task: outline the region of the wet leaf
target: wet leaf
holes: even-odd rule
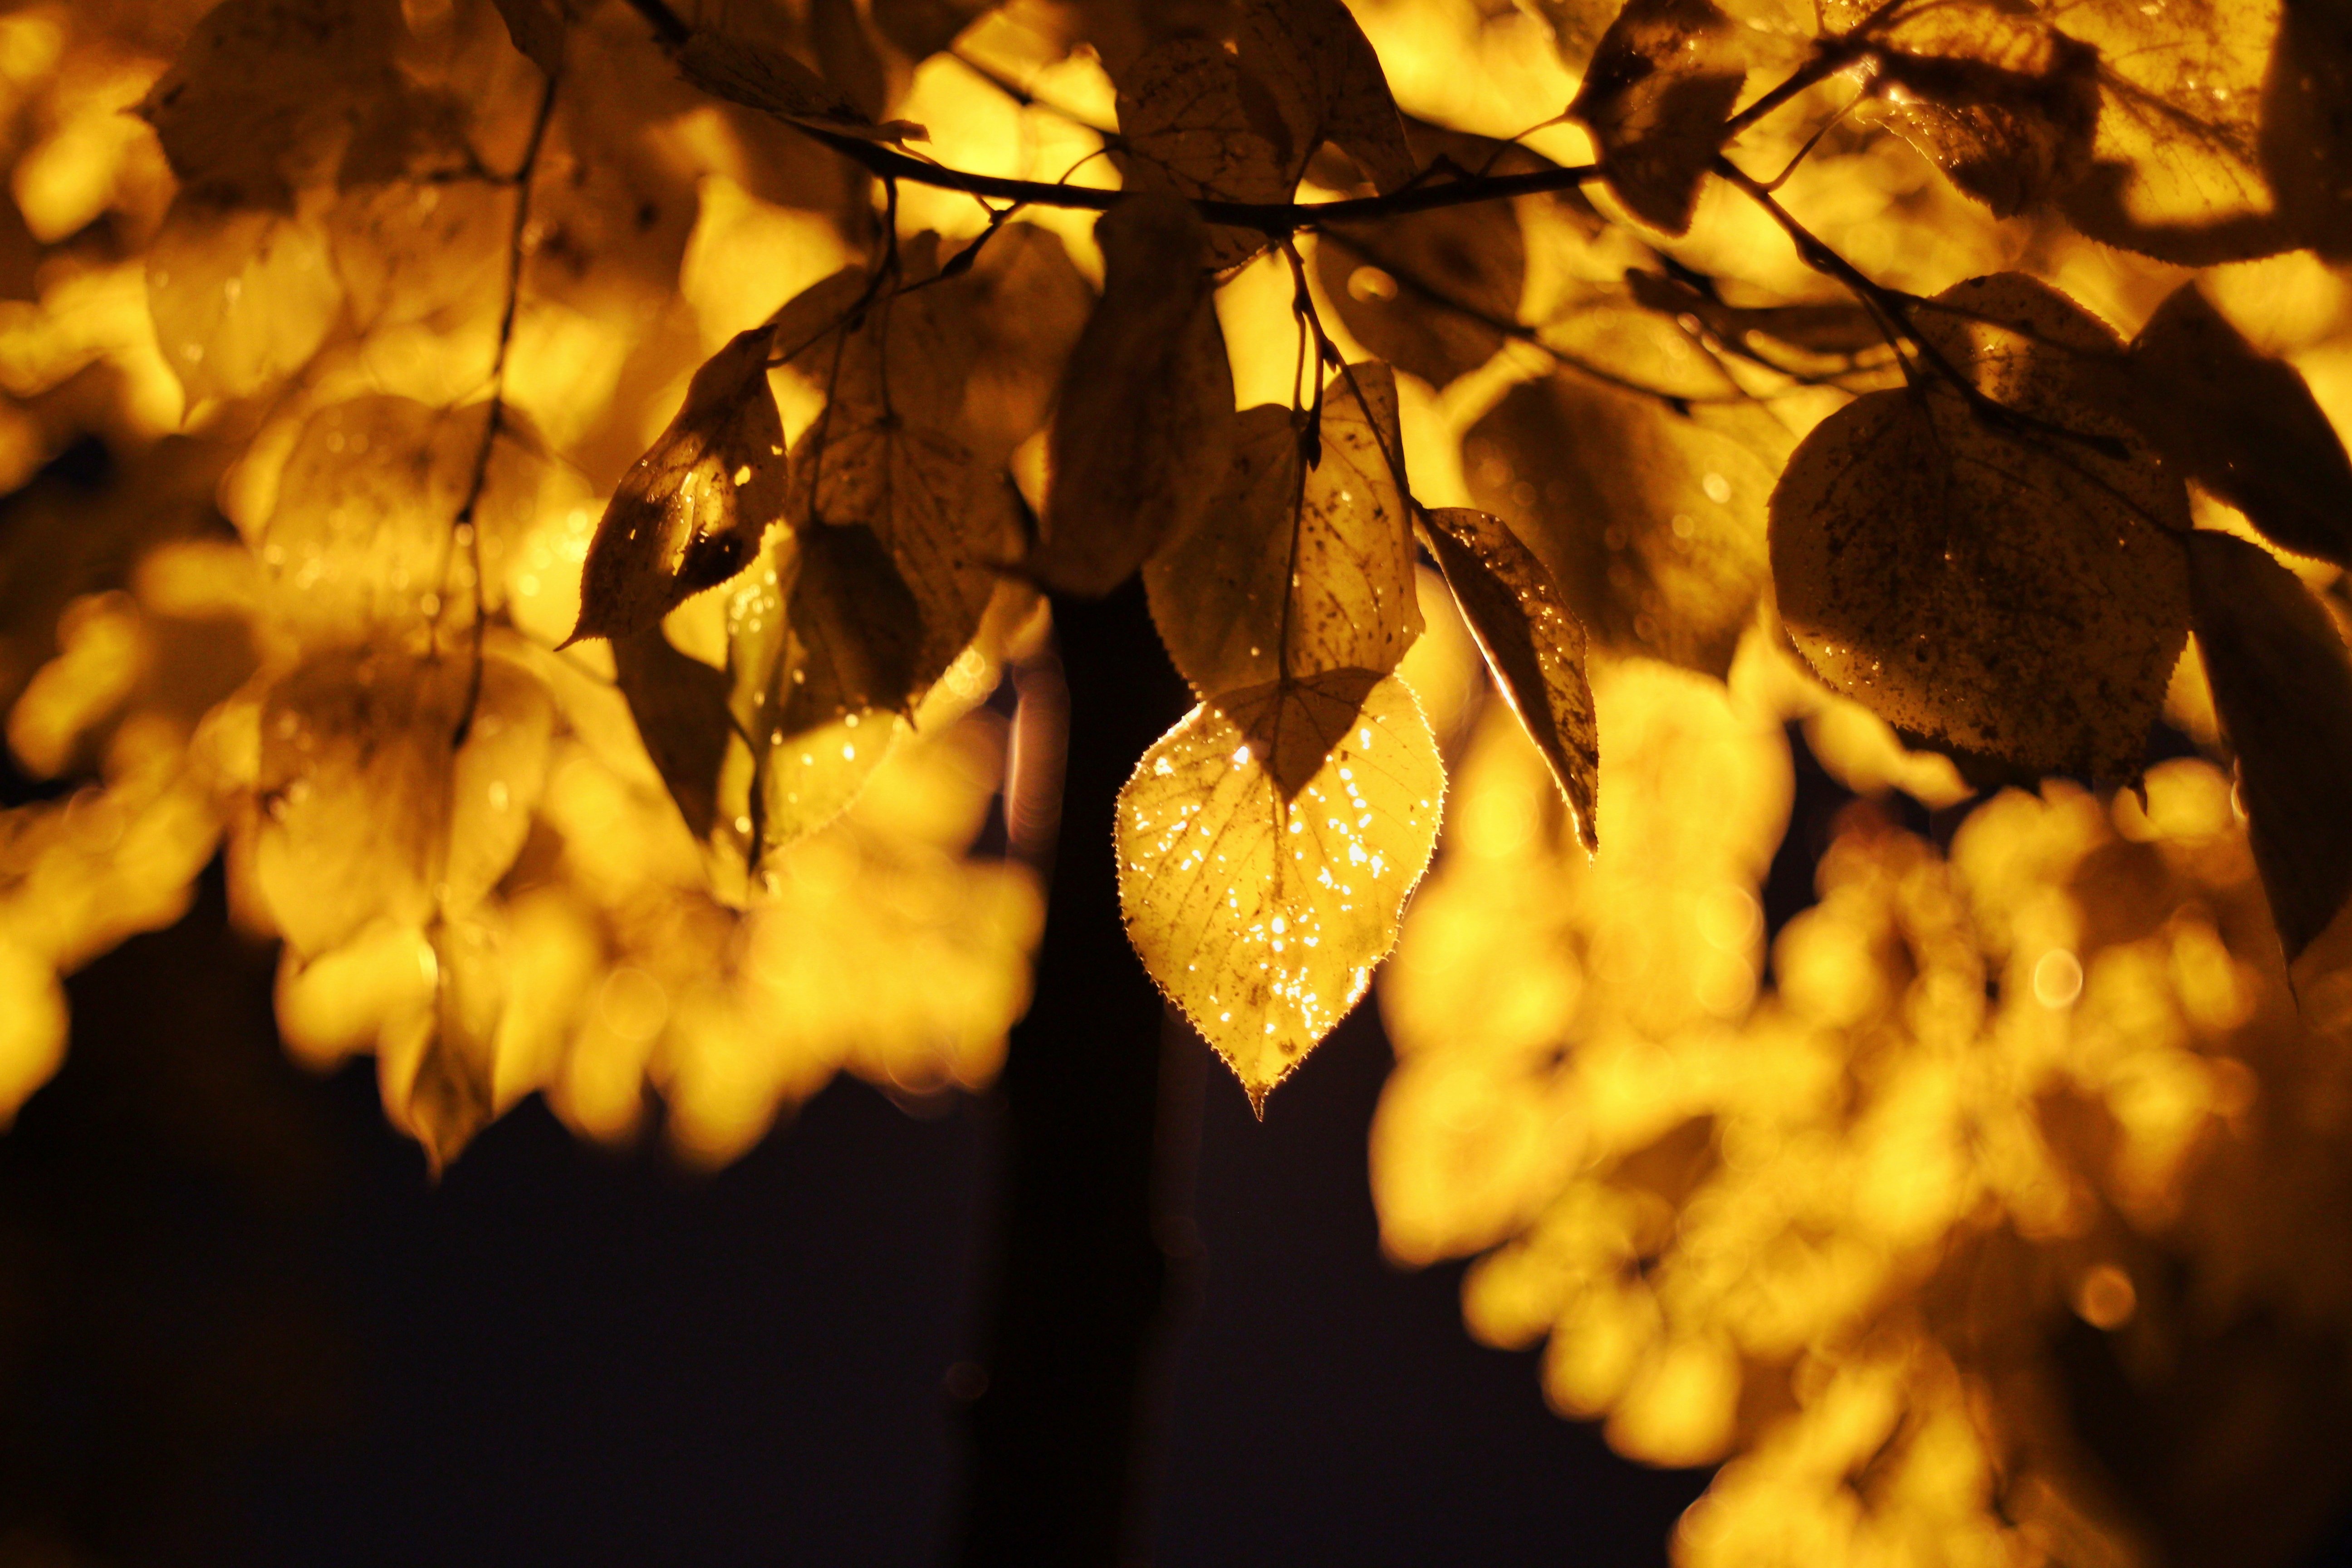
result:
[[[2122,348],[2107,327],[2043,284],[2008,273],[1955,287],[1917,315],[1920,331],[1985,393],[2015,415],[1987,414],[1939,378],[1916,389],[1868,394],[1825,421],[1801,444],[1771,499],[1771,558],[1781,617],[1793,641],[1824,679],[1903,731],[2030,769],[2120,779],[2134,776],[2186,636],[2189,601],[2179,533],[2188,527],[2186,491],[2101,398],[2095,371],[2111,365]]]
[[[2352,780],[2352,663],[2335,622],[2295,577],[2258,547],[2225,533],[2200,530],[2189,535],[2189,583],[2197,637],[2225,734],[2237,753],[2240,787],[2255,858],[2289,963],[2327,928],[2352,896],[2352,815],[2346,811],[2347,780]]]
[[[1320,430],[1320,463],[1309,468],[1301,450],[1301,416],[1277,405],[1261,405],[1239,416],[1234,465],[1224,489],[1190,540],[1152,558],[1144,570],[1152,615],[1176,667],[1202,696],[1344,668],[1391,671],[1423,626],[1415,594],[1410,521],[1390,459],[1401,459],[1393,379],[1386,365],[1366,363],[1327,385]]]
[[[2341,439],[2296,368],[2259,353],[2191,281],[2175,291],[2134,340],[2125,384],[2129,416],[2168,461],[2248,516],[2267,537],[2287,549],[2352,568],[2352,467]]]
[[[1724,139],[1725,126],[1745,79],[1745,64],[1736,48],[1731,20],[1710,0],[1630,0],[1601,37],[1569,112],[1590,128],[1608,166],[1608,184],[1631,213],[1666,233],[1679,236],[1689,228],[1700,184]]]
[[[656,625],[664,615],[695,593],[727,580],[749,563],[766,528],[784,512],[786,476],[781,420],[766,374],[771,332],[764,326],[740,332],[697,372],[678,416],[617,486],[590,547],[583,574],[582,611],[572,637],[625,638]]]
[[[205,16],[173,64],[137,110],[153,125],[176,177],[207,205],[290,208],[293,190],[331,178],[345,133],[367,112],[371,100],[399,89],[391,63],[394,41],[404,31],[396,0],[226,0]]]
[[[1270,102],[1254,116],[1249,95],[1265,91],[1221,45],[1208,39],[1176,37],[1150,49],[1129,68],[1118,84],[1118,112],[1129,184],[1139,190],[1170,190],[1182,196],[1264,204],[1287,203],[1296,192],[1307,149],[1288,157],[1269,133],[1286,132]],[[1256,231],[1215,225],[1211,230],[1211,258],[1218,268],[1231,268],[1266,247],[1266,236]]]
[[[1549,571],[1499,518],[1471,509],[1434,509],[1425,514],[1431,548],[1499,686],[1544,757],[1575,818],[1578,835],[1589,851],[1597,850],[1598,734],[1592,696],[1585,673],[1585,630],[1568,608]]]
[[[244,398],[272,387],[309,362],[333,326],[343,300],[324,229],[316,220],[259,209],[222,207],[185,191],[174,200],[147,259],[149,302],[158,345],[180,382],[191,409],[210,400]]]
[[[1109,593],[1159,550],[1187,539],[1216,498],[1232,463],[1235,426],[1234,384],[1213,297],[1208,233],[1187,202],[1166,193],[1148,193],[1115,206],[1097,226],[1105,258],[1106,290],[1068,359],[1049,450],[1051,486],[1029,569],[1053,588],[1093,596]]]
[[[1506,328],[1517,321],[1527,269],[1527,247],[1517,212],[1508,202],[1486,202],[1438,209],[1371,225],[1330,225],[1317,237],[1316,257],[1320,281],[1350,332],[1369,350],[1402,370],[1441,387],[1486,363],[1507,342]]]
[[[1940,167],[1960,188],[1987,204],[1998,217],[2030,210],[2073,185],[2089,171],[2100,108],[2097,50],[2049,27],[2037,13],[1995,5],[1922,5],[1885,16],[1864,34],[1881,46],[1875,79],[1884,97],[1873,114]]]
[[[1517,387],[1471,429],[1465,444],[1465,469],[1474,502],[1502,519],[1549,568],[1571,612],[1601,645],[1722,676],[1768,578],[1763,505],[1772,485],[1770,468],[1739,439],[1671,410],[1663,402],[1561,374]]]
[[[1394,942],[1400,911],[1434,849],[1444,779],[1434,741],[1412,695],[1400,680],[1359,668],[1335,670],[1223,694],[1196,710],[1148,752],[1118,798],[1117,837],[1121,899],[1130,941],[1156,980],[1233,1069],[1262,1115],[1265,1097],[1348,1012]]]
[[[1278,150],[1286,163],[1300,161],[1327,140],[1353,157],[1381,193],[1395,191],[1412,180],[1417,169],[1377,54],[1341,0],[1245,0],[1236,43],[1240,64],[1272,93],[1288,143]]]
[[[815,72],[785,51],[757,41],[699,28],[677,54],[677,66],[688,81],[709,94],[759,110],[789,123],[829,134],[883,143],[928,139],[921,126],[899,120],[879,124]]]

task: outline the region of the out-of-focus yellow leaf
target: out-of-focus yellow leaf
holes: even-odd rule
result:
[[[41,956],[0,935],[0,1131],[11,1123],[25,1100],[54,1074],[64,1057],[68,1020],[65,996],[55,970]]]
[[[1772,559],[1781,616],[1795,643],[1828,682],[1898,727],[2026,767],[2121,779],[2135,774],[2187,630],[2187,584],[2179,535],[2188,523],[2182,483],[2151,460],[2132,427],[2097,398],[2084,369],[2112,364],[2121,347],[2108,328],[2045,285],[2008,273],[1953,288],[1921,313],[1921,330],[1958,370],[2013,415],[1984,411],[1940,379],[1918,390],[1868,394],[1817,427],[1796,454],[1772,497]]]
[[[785,512],[784,433],[766,374],[772,332],[761,326],[740,332],[697,372],[678,416],[616,489],[589,550],[583,574],[581,617],[572,636],[623,639],[644,632],[691,595],[728,580],[750,563],[766,529]]]
[[[1740,441],[1647,398],[1561,374],[1516,388],[1470,430],[1465,441],[1465,471],[1475,504],[1504,520],[1550,569],[1570,610],[1601,645],[1624,653],[1643,653],[1720,676],[1727,668],[1768,576],[1763,511],[1772,481],[1769,468]]]
[[[1600,738],[1584,668],[1585,634],[1567,607],[1549,572],[1498,518],[1470,509],[1437,509],[1426,513],[1432,549],[1503,691],[1543,754],[1575,816],[1577,833],[1588,850],[1598,849],[1595,814]]]
[[[385,1048],[378,1058],[385,1080],[386,1102],[425,1150],[434,1173],[437,1175],[495,1116],[495,1049],[506,1003],[506,958],[501,932],[478,921],[436,924],[429,934],[435,971],[436,1005],[419,1019],[421,1037],[411,1049]],[[403,1094],[391,1092],[404,1068],[407,1080]]]
[[[1232,374],[1212,297],[1207,232],[1187,202],[1163,193],[1148,193],[1119,204],[1096,227],[1105,256],[1106,290],[1068,358],[1049,449],[1051,488],[1029,566],[1043,583],[1067,591],[1100,596],[1118,585],[1163,546],[1181,545],[1216,500],[1232,462],[1235,426]]]
[[[1147,752],[1118,799],[1116,837],[1121,895],[1129,937],[1154,978],[1231,1067],[1262,1115],[1265,1097],[1352,1007],[1394,941],[1400,911],[1433,851],[1445,778],[1435,743],[1411,692],[1399,681],[1365,669],[1335,669],[1285,682],[1223,693],[1197,710]]]
[[[1301,163],[1321,142],[1330,142],[1356,160],[1381,192],[1391,192],[1410,182],[1418,170],[1378,57],[1341,0],[1246,0],[1238,27],[1237,58],[1240,66],[1271,93],[1285,137],[1277,153],[1285,163]]]
[[[1710,0],[1630,0],[1596,45],[1591,67],[1568,112],[1590,127],[1606,162],[1610,186],[1630,212],[1669,235],[1689,230],[1698,187],[1725,137],[1725,125],[1745,79],[1746,65],[1731,19]]]
[[[261,392],[301,367],[320,347],[335,321],[343,299],[323,226],[310,217],[260,209],[215,206],[189,193],[175,201],[147,258],[149,299],[158,342],[191,406],[211,398],[240,398]]]
[[[2252,847],[2290,963],[2331,923],[2352,898],[2352,816],[2344,809],[2347,780],[2352,780],[2352,662],[2336,624],[2294,576],[2261,549],[2225,533],[2199,530],[2189,536],[2189,587],[2198,639],[2225,735],[2235,749]]]
[[[1413,576],[1412,534],[1394,466],[1402,463],[1393,375],[1384,364],[1355,364],[1327,385],[1318,428],[1319,462],[1308,465],[1302,416],[1276,405],[1255,407],[1241,416],[1234,465],[1224,490],[1189,540],[1150,560],[1144,572],[1153,616],[1176,667],[1203,697],[1341,668],[1391,671],[1421,628]]]

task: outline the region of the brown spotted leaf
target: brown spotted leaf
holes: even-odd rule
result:
[[[1055,589],[1090,595],[1107,595],[1161,548],[1186,539],[1216,499],[1232,462],[1235,421],[1232,375],[1213,299],[1208,233],[1187,202],[1167,193],[1146,193],[1115,206],[1097,226],[1105,258],[1105,292],[1068,359],[1049,450],[1052,482],[1029,568],[1040,581]]]
[[[1689,227],[1700,184],[1724,140],[1725,127],[1746,75],[1731,20],[1710,0],[1631,0],[1601,37],[1569,112],[1590,128],[1607,164],[1609,184],[1630,212],[1664,233],[1680,236]]]
[[[1394,191],[1412,180],[1417,168],[1379,58],[1348,8],[1338,0],[1246,0],[1238,28],[1238,63],[1272,93],[1288,143],[1278,150],[1286,161],[1301,161],[1327,141],[1349,154],[1382,193]]]
[[[1475,504],[1504,520],[1550,570],[1570,611],[1601,645],[1723,676],[1768,579],[1764,509],[1773,473],[1758,453],[1729,434],[1676,413],[1656,400],[1560,374],[1516,388],[1472,428],[1465,442],[1465,470]]]
[[[1917,315],[1921,333],[1979,389],[2012,413],[1988,412],[1942,380],[1862,397],[1819,426],[1799,448],[1771,499],[1771,558],[1781,618],[1792,640],[1824,680],[1902,730],[2029,770],[2119,779],[2135,775],[2188,630],[2188,592],[2179,536],[2188,525],[2186,491],[2100,396],[2096,372],[2121,353],[2112,331],[2046,285],[2008,273],[1953,288]]]
[[[2345,807],[2352,784],[2352,661],[2332,618],[2294,576],[2258,547],[2225,533],[2200,530],[2187,539],[2196,634],[2224,731],[2235,752],[2252,846],[2289,963],[2330,925],[2352,896],[2352,815]]]
[[[1393,376],[1386,365],[1357,364],[1328,384],[1319,431],[1319,462],[1310,467],[1302,449],[1302,416],[1275,405],[1250,409],[1239,416],[1234,463],[1224,489],[1190,539],[1151,559],[1143,572],[1154,619],[1177,668],[1202,696],[1342,668],[1391,671],[1421,630],[1410,521],[1391,460],[1401,460]]]
[[[1285,130],[1270,101],[1253,113],[1253,96],[1265,97],[1264,85],[1244,73],[1231,54],[1213,40],[1180,36],[1150,48],[1121,75],[1117,109],[1129,184],[1139,190],[1168,190],[1191,199],[1211,198],[1257,204],[1285,204],[1295,195],[1308,149],[1287,152],[1273,139]],[[1219,269],[1234,266],[1266,247],[1266,236],[1255,230],[1219,226],[1211,228],[1211,258]]]
[[[2261,354],[2218,310],[2192,280],[2174,292],[2133,342],[2125,387],[2132,419],[2169,462],[2247,515],[2267,537],[2287,549],[2352,568],[2352,463],[2337,433],[2295,367]]]
[[[697,372],[678,416],[618,485],[590,546],[583,574],[582,612],[571,639],[593,637],[619,640],[646,630],[691,595],[727,580],[749,563],[766,529],[785,509],[785,468],[781,419],[766,376],[771,331],[762,326],[740,333]]]
[[[1435,843],[1445,775],[1433,737],[1411,691],[1397,679],[1364,669],[1341,668],[1221,694],[1197,709],[1147,752],[1118,798],[1116,834],[1121,903],[1130,940],[1155,980],[1234,1070],[1261,1114],[1268,1094],[1362,996],[1373,969],[1393,944],[1402,905],[1427,865]]]
[[[1572,812],[1580,837],[1589,851],[1597,850],[1598,734],[1592,696],[1585,670],[1586,637],[1547,568],[1499,518],[1473,509],[1446,508],[1425,513],[1431,549],[1504,694],[1544,756]]]

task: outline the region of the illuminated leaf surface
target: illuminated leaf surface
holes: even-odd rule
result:
[[[1503,520],[1549,568],[1572,615],[1604,646],[1721,675],[1768,578],[1763,508],[1772,482],[1769,468],[1744,443],[1645,397],[1559,375],[1516,388],[1472,428],[1465,441],[1465,470],[1475,503]]]
[[[589,551],[583,579],[581,619],[572,636],[620,638],[641,633],[693,594],[729,579],[749,563],[767,526],[784,513],[786,476],[781,420],[767,380],[768,329],[756,327],[736,336],[697,373],[677,418],[617,487]]]
[[[342,298],[324,229],[313,219],[259,209],[224,208],[185,193],[174,202],[147,261],[149,303],[158,342],[193,406],[208,399],[247,397],[296,370],[319,348],[334,323]]]
[[[1334,378],[1326,388],[1318,465],[1307,466],[1292,410],[1265,405],[1241,415],[1233,468],[1224,489],[1189,540],[1154,558],[1144,570],[1153,616],[1178,670],[1204,696],[1341,668],[1391,671],[1421,628],[1409,521],[1390,461],[1401,458],[1392,374],[1371,363]]]
[[[1350,1009],[1394,941],[1400,911],[1434,848],[1444,777],[1433,739],[1409,689],[1366,669],[1333,669],[1298,680],[1224,693],[1197,710],[1147,753],[1119,797],[1117,836],[1121,896],[1130,938],[1155,979],[1231,1067],[1262,1114],[1265,1096]]]
[[[429,932],[434,972],[435,1005],[423,1018],[401,1119],[425,1150],[437,1176],[496,1115],[495,1081],[497,1037],[508,1000],[506,953],[496,931],[477,922],[436,923]],[[396,1048],[386,1053],[385,1073],[394,1072]]]
[[[1543,754],[1575,816],[1578,834],[1589,850],[1597,848],[1598,729],[1584,666],[1585,637],[1548,569],[1497,517],[1473,510],[1448,508],[1427,512],[1429,543],[1474,635],[1508,700]]]
[[[2143,329],[2131,346],[2126,410],[2159,451],[2189,476],[2242,510],[2268,538],[2290,550],[2352,568],[2352,459],[2302,374],[2291,365],[2260,354],[2191,282],[2176,290]]]
[[[1105,292],[1069,358],[1049,451],[1052,485],[1029,565],[1042,582],[1058,589],[1096,595],[1108,593],[1163,546],[1182,542],[1215,501],[1232,462],[1235,425],[1232,375],[1212,297],[1207,232],[1187,203],[1166,194],[1147,194],[1119,205],[1097,226],[1107,266]]]
[[[1299,163],[1326,140],[1351,155],[1381,192],[1394,191],[1412,179],[1417,169],[1378,57],[1341,0],[1247,0],[1239,26],[1238,59],[1273,95],[1287,142],[1279,151],[1284,163]]]
[[[1919,315],[1922,331],[1973,383],[2018,416],[1982,413],[1946,383],[1865,395],[1822,423],[1800,447],[1772,497],[1771,555],[1781,617],[1797,646],[1828,682],[1898,727],[2032,769],[2124,779],[2134,774],[2187,633],[2188,604],[2179,534],[2188,522],[2181,480],[2160,470],[2127,424],[2087,394],[2121,351],[2110,330],[2053,290],[2012,273],[1956,287]]]
[[[2336,623],[2295,577],[2258,547],[2225,533],[2199,530],[2188,537],[2196,635],[2226,735],[2235,750],[2252,848],[2288,960],[2296,958],[2352,900],[2352,815],[2345,810],[2347,779],[2352,779],[2352,661]]]
[[[1700,183],[1724,138],[1724,129],[1745,78],[1745,63],[1734,46],[1732,20],[1710,0],[1631,0],[1601,37],[1570,112],[1590,127],[1608,166],[1610,186],[1633,214],[1668,234],[1680,235],[1689,228]]]

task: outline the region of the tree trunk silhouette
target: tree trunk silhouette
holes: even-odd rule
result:
[[[1003,1116],[993,1290],[984,1347],[985,1384],[969,1408],[970,1460],[959,1559],[966,1566],[1138,1563],[1147,1556],[1151,1422],[1174,1266],[1162,1239],[1190,1228],[1167,1223],[1197,1129],[1197,1095],[1162,1086],[1184,1081],[1186,1063],[1163,1075],[1163,1001],[1125,938],[1111,840],[1117,795],[1139,755],[1185,711],[1188,695],[1157,641],[1139,582],[1099,603],[1055,599],[1055,622],[1068,702],[1066,764],[1033,1006],[1013,1032],[999,1090]]]

